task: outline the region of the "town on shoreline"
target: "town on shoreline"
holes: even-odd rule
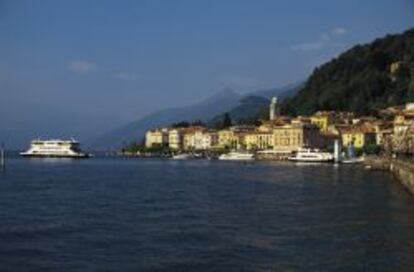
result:
[[[339,144],[344,151],[341,156],[348,156],[351,149],[354,156],[369,155],[390,156],[394,154],[405,154],[414,153],[414,103],[386,108],[378,111],[375,116],[357,116],[352,112],[319,111],[310,116],[289,117],[280,114],[277,99],[272,98],[269,108],[269,118],[265,120],[258,120],[257,125],[232,125],[227,115],[218,129],[207,128],[201,124],[190,124],[186,122],[177,123],[167,127],[154,128],[147,131],[145,137],[145,143],[129,145],[122,150],[123,155],[147,157],[169,157],[179,154],[187,153],[208,157],[234,151],[240,151],[252,153],[258,159],[285,160],[300,149],[305,148],[316,150],[334,151],[335,142]]]

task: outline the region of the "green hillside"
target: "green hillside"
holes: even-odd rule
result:
[[[410,101],[414,101],[414,28],[403,33],[395,35],[389,35],[365,45],[358,45],[325,64],[315,69],[303,88],[297,95],[285,102],[282,108],[283,113],[303,115],[311,114],[318,110],[332,110],[353,111],[360,114],[366,114],[388,106],[401,104]]]

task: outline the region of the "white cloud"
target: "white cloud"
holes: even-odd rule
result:
[[[142,78],[139,74],[129,73],[125,73],[121,72],[121,73],[114,74],[113,77],[120,80],[127,80],[125,81],[130,80],[128,81],[136,80]]]
[[[87,73],[95,69],[96,67],[95,63],[90,61],[84,60],[78,60],[74,61],[70,61],[68,64],[68,69],[75,72],[80,73]]]
[[[334,47],[343,46],[343,43],[340,43],[336,41],[336,37],[344,35],[348,32],[347,31],[344,27],[336,27],[329,32],[331,33],[325,33],[321,34],[319,38],[317,40],[309,42],[305,42],[300,44],[298,44],[291,46],[291,49],[295,51],[315,51],[330,47]]]
[[[337,27],[333,29],[332,32],[333,35],[342,36],[340,35],[345,35],[347,32],[346,28],[342,27]]]

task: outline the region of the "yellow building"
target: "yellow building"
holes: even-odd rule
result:
[[[321,111],[319,111],[312,116],[310,117],[311,123],[316,125],[320,128],[322,132],[326,132],[328,129],[329,125],[331,125],[334,121],[334,119],[335,117],[333,112]]]
[[[257,132],[252,132],[244,134],[244,144],[247,150],[263,150],[272,149],[273,147],[273,133],[271,132],[265,132],[255,131]]]
[[[175,128],[177,129],[173,129],[169,130],[168,135],[168,139],[169,147],[172,149],[177,150],[182,148],[183,144],[183,129],[181,128]]]
[[[168,145],[169,136],[168,129],[157,129],[153,130],[150,130],[146,132],[145,141],[145,145],[148,149],[149,148],[157,146],[164,146]]]
[[[341,128],[340,131],[342,142],[342,144],[344,147],[352,145],[357,148],[362,148],[367,145],[370,144],[375,144],[376,142],[376,134],[374,128],[370,126],[364,125],[356,125],[358,126],[353,126],[345,128]]]
[[[296,123],[298,124],[290,124],[277,127],[273,128],[273,149],[278,150],[290,151],[295,151],[299,148],[303,147],[320,148],[323,142],[322,138],[320,134],[320,129],[316,125],[312,124]]]
[[[233,130],[231,129],[224,129],[218,131],[218,145],[223,148],[230,148],[234,145],[235,139],[235,134]]]
[[[183,132],[183,149],[188,150],[190,150],[197,149],[195,148],[201,146],[203,139],[203,133],[206,129],[204,127],[198,126],[192,126],[194,127],[189,127],[184,129]]]

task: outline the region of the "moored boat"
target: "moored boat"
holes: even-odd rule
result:
[[[350,158],[342,159],[340,162],[344,164],[355,164],[362,163],[366,160],[365,159],[364,157],[352,157],[354,158]]]
[[[328,152],[324,152],[317,149],[304,148],[300,148],[294,155],[290,157],[289,158],[290,161],[303,162],[331,162],[335,159],[334,158],[333,154]]]
[[[228,152],[230,153],[220,155],[218,159],[221,160],[226,160],[241,161],[245,161],[254,160],[254,154],[246,152],[242,152],[232,151],[233,152]]]
[[[179,154],[177,154],[172,156],[172,159],[177,160],[184,160],[193,158],[191,154],[183,153]]]
[[[83,152],[80,148],[80,143],[72,139],[70,140],[62,140],[58,139],[54,140],[42,140],[39,139],[31,141],[30,148],[26,151],[18,153],[24,157],[45,157],[68,158],[87,158],[91,157],[91,154]]]

